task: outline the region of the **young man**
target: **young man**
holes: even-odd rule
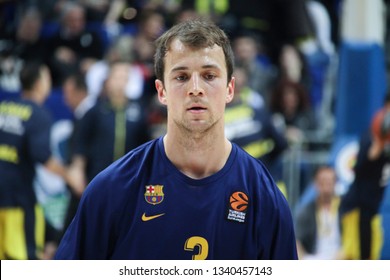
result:
[[[100,173],[90,184],[84,193],[76,216],[65,235],[57,252],[56,259],[297,259],[296,246],[291,214],[286,201],[263,164],[227,140],[224,133],[224,113],[226,104],[232,100],[234,95],[233,54],[226,34],[212,23],[200,21],[189,21],[174,26],[158,39],[155,57],[156,85],[159,101],[168,108],[167,131],[165,136],[154,140],[133,150]]]

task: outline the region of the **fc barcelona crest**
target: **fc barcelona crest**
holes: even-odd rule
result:
[[[146,190],[144,195],[145,197],[146,202],[147,202],[150,204],[154,205],[158,204],[162,202],[164,198],[163,187],[163,185],[149,185],[145,186]]]

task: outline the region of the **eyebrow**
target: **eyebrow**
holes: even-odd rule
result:
[[[214,64],[207,64],[200,67],[203,69],[220,69],[220,67],[218,65]],[[174,68],[170,71],[172,72],[176,72],[179,71],[188,70],[189,68],[185,66],[179,66]]]

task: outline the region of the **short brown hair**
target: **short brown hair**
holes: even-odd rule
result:
[[[180,23],[172,27],[156,40],[156,52],[154,58],[154,68],[157,79],[164,81],[164,68],[165,64],[164,59],[172,41],[177,38],[185,45],[192,48],[197,49],[214,46],[216,44],[222,48],[224,53],[227,71],[228,82],[231,80],[234,66],[234,57],[231,45],[226,33],[212,22],[205,20],[192,20]]]

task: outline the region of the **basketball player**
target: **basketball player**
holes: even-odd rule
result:
[[[159,101],[167,106],[168,114],[166,135],[136,148],[101,172],[89,185],[83,195],[75,218],[65,234],[56,255],[56,259],[297,259],[297,252],[291,215],[287,202],[262,163],[250,156],[236,145],[228,141],[224,134],[224,112],[226,104],[232,100],[234,95],[233,58],[230,42],[224,32],[211,23],[202,21],[189,21],[174,26],[158,39],[155,57],[156,85]]]
[[[43,104],[50,93],[51,85],[50,73],[47,66],[39,63],[26,61],[20,73],[20,79],[22,86],[22,92],[20,98],[0,101],[0,259],[14,259],[18,260],[33,259],[39,259],[43,257],[45,237],[45,219],[43,209],[38,203],[33,186],[33,182],[36,172],[36,164],[41,163],[46,169],[63,177],[72,187],[77,188],[83,187],[53,155],[50,146],[50,139],[51,119],[49,114],[44,108]]]
[[[359,143],[359,150],[354,168],[355,178],[347,192],[342,198],[340,208],[340,213],[342,225],[342,239],[346,258],[351,259],[378,259],[383,241],[379,209],[385,190],[390,181],[390,94],[385,95],[384,105],[375,114],[371,121],[371,125],[369,130],[362,134]]]

